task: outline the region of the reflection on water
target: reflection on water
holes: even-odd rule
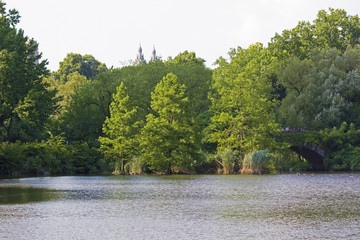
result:
[[[134,176],[84,177],[53,177],[0,180],[0,239],[359,239],[360,233],[360,175],[341,174],[337,175],[324,174],[313,177],[309,175],[243,176],[236,175],[232,176],[189,176],[185,175],[175,176]]]
[[[49,201],[60,197],[59,195],[60,191],[45,189],[29,187],[22,187],[24,186],[16,187],[1,187],[0,185],[0,204],[23,204],[32,202],[45,201]]]

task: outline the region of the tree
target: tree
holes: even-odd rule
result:
[[[69,75],[76,72],[83,76],[84,76],[88,79],[94,79],[98,74],[107,70],[106,65],[102,63],[97,60],[91,55],[86,55],[82,56],[81,54],[69,53],[63,61],[59,65],[59,70],[53,73],[56,80],[59,80],[64,83],[68,80]]]
[[[78,89],[88,81],[91,81],[96,79],[98,75],[107,71],[105,64],[101,63],[92,56],[90,55],[85,55],[83,56],[79,54],[69,53],[64,60],[60,63],[60,67],[57,71],[52,73],[52,76],[45,78],[46,83],[50,85],[47,89],[56,90],[56,98],[58,102],[59,108],[55,116],[57,120],[57,118],[66,111],[66,108],[69,107],[70,101],[72,97]]]
[[[358,48],[349,48],[343,53],[335,48],[327,50],[318,51],[316,50],[312,51],[308,59],[288,61],[282,72],[281,81],[283,81],[288,95],[283,100],[279,109],[279,119],[283,126],[299,127],[317,130],[339,126],[345,121],[352,122],[359,126],[360,108],[360,77],[359,73],[360,61],[360,49]],[[295,85],[300,86],[297,91],[292,90]]]
[[[210,91],[212,75],[212,71],[202,64],[191,62],[186,64],[166,64],[166,72],[175,74],[178,78],[179,83],[186,85],[185,93],[185,97],[188,97],[191,104],[192,112],[194,117],[195,117],[209,109],[210,103],[208,96],[209,91]]]
[[[329,129],[322,130],[321,133],[322,138],[320,143],[323,148],[326,149],[327,154],[324,160],[324,164],[328,169],[333,170],[352,170],[352,171],[360,169],[360,146],[359,148],[360,140],[360,129],[356,129],[356,127],[353,123],[349,125],[345,122],[340,125],[340,126]]]
[[[279,69],[278,72],[279,81],[285,88],[288,94],[292,93],[298,95],[303,91],[306,86],[310,83],[309,74],[312,70],[312,62],[307,59],[302,61],[295,57],[291,57],[286,61],[285,66]]]
[[[134,137],[136,132],[135,123],[135,115],[136,109],[132,107],[130,102],[129,97],[126,92],[126,88],[122,82],[121,85],[117,88],[117,92],[113,96],[113,101],[110,105],[110,117],[107,117],[104,123],[103,128],[104,137],[100,137],[99,140],[101,143],[101,149],[106,157],[114,159],[115,163],[115,171],[119,171],[124,174],[124,163],[130,159],[134,153],[134,144],[135,142]]]
[[[347,14],[346,11],[339,9],[335,9],[329,8],[328,12],[324,10],[319,11],[317,17],[312,23],[303,21],[299,22],[295,28],[288,30],[284,30],[281,35],[277,34],[274,36],[269,44],[269,49],[273,54],[281,59],[285,59],[290,56],[294,56],[302,60],[310,56],[309,54],[314,48],[319,49],[328,49],[335,48],[343,52],[346,50],[349,45],[353,47],[360,43],[360,19],[358,15],[352,16]]]
[[[212,106],[211,107],[214,113],[207,131],[207,141],[217,144],[217,149],[219,153],[229,149],[238,151],[243,155],[252,151],[264,149],[270,146],[274,141],[274,134],[278,129],[273,112],[274,107],[274,103],[272,99],[272,86],[266,77],[265,73],[271,64],[272,59],[268,54],[261,44],[251,45],[246,51],[241,48],[233,49],[230,53],[230,64],[221,57],[216,63],[220,66],[214,70],[213,91],[211,95]]]
[[[53,99],[55,92],[47,90],[42,78],[48,75],[47,64],[46,60],[40,61],[42,55],[38,53],[38,44],[32,39],[24,35],[23,30],[18,30],[14,27],[19,21],[20,16],[16,10],[12,10],[6,15],[5,3],[0,0],[0,10],[1,14],[0,21],[0,131],[2,140],[14,141],[18,139],[30,141],[40,137],[45,124],[48,120],[49,116],[54,110],[54,101]]]
[[[151,94],[161,79],[169,73],[175,74],[178,78],[179,83],[186,85],[185,93],[185,97],[188,97],[190,102],[192,103],[192,112],[195,116],[209,109],[210,102],[207,96],[210,88],[212,71],[202,64],[193,63],[181,64],[179,63],[165,64],[159,61],[151,64],[145,64],[137,66],[131,66],[125,67],[119,70],[114,70],[113,74],[123,81],[128,90],[128,93],[135,105],[139,107],[137,112],[139,119],[145,120],[146,115],[152,112],[150,106],[151,98]]]
[[[66,111],[66,107],[70,104],[72,97],[75,93],[77,89],[78,89],[82,86],[88,81],[85,76],[80,75],[78,72],[70,73],[67,77],[67,82],[63,83],[59,81],[54,81],[52,77],[48,77],[43,80],[49,85],[48,89],[57,91],[56,92],[56,98],[58,101],[59,108],[57,112],[56,116],[63,114],[64,111]]]
[[[322,49],[328,49],[335,48],[342,52],[346,51],[348,46],[357,46],[360,42],[360,19],[357,14],[354,16],[348,15],[346,11],[342,9],[337,9],[329,8],[329,11],[321,10],[318,13],[317,17],[314,21],[314,30],[313,30],[316,40],[316,45]]]
[[[185,51],[183,52],[178,54],[174,59],[171,57],[170,56],[166,62],[168,64],[189,64],[189,63],[193,64],[193,63],[197,64],[204,65],[205,61],[204,59],[196,57],[196,53],[195,52],[191,52]]]
[[[112,73],[112,70],[99,74],[95,80],[91,81],[87,81],[80,87],[75,90],[74,94],[71,95],[71,100],[66,107],[64,113],[59,118],[62,130],[65,134],[66,138],[70,140],[81,140],[92,141],[92,142],[100,136],[102,132],[102,127],[106,117],[110,117],[109,107],[112,101],[112,96],[116,91],[116,87],[120,85],[118,76]]]
[[[195,133],[195,127],[193,118],[189,114],[189,100],[184,96],[185,86],[179,84],[176,75],[168,73],[156,87],[154,91],[151,95],[151,107],[156,113],[147,115],[147,121],[145,126],[142,130],[140,146],[142,147],[144,156],[152,170],[157,171],[166,171],[171,174],[176,167],[185,168],[191,168],[192,163],[196,157],[198,149],[197,142],[197,137]]]

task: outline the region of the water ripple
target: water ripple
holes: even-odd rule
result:
[[[55,177],[0,180],[0,239],[212,239],[357,239],[360,234],[360,176],[345,174],[331,175],[327,174],[313,176],[307,175],[243,176],[236,175],[228,176],[207,175],[201,176],[125,176],[93,177]],[[17,196],[22,196],[23,201],[13,201]]]

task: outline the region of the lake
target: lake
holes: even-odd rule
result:
[[[89,176],[43,177],[0,180],[0,239],[147,239],[360,239],[360,174],[329,174],[303,175],[287,174],[285,175],[248,176],[238,175],[182,175],[160,176]]]

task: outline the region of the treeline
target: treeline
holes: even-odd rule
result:
[[[172,173],[187,172],[210,173],[273,173],[290,169],[310,170],[312,166],[289,150],[290,142],[275,141],[281,129],[286,127],[308,129],[320,133],[317,143],[327,150],[325,165],[328,170],[360,170],[360,125],[360,71],[360,20],[357,16],[349,16],[344,10],[332,9],[319,11],[317,19],[312,22],[301,22],[294,28],[275,35],[265,48],[260,42],[245,49],[239,47],[230,50],[226,58],[220,57],[216,62],[216,68],[212,70],[204,65],[205,60],[196,56],[194,52],[185,51],[174,57],[166,60],[159,59],[138,65],[119,68],[109,68],[90,55],[69,53],[61,63],[57,71],[50,73],[46,67],[47,63],[37,51],[37,43],[15,27],[20,17],[16,10],[6,11],[4,2],[0,1],[0,99],[1,103],[0,116],[0,174],[24,173],[28,174],[121,173]]]

